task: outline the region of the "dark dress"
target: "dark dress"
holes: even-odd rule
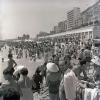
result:
[[[33,81],[35,82],[36,86],[35,88],[33,85],[32,89],[34,93],[35,91],[38,92],[40,92],[40,85],[42,82],[42,76],[41,75],[37,73],[38,74],[33,75]]]

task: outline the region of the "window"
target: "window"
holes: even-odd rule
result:
[[[82,32],[82,39],[84,39],[84,32]]]
[[[92,38],[93,34],[93,32],[91,31],[89,31],[89,38]]]
[[[85,35],[88,35],[88,32],[85,32]]]

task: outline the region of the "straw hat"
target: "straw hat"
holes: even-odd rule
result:
[[[51,62],[46,65],[47,69],[47,71],[54,72],[58,72],[59,70],[58,66],[54,63]]]
[[[100,65],[100,58],[96,56],[91,60],[94,64],[99,65]]]

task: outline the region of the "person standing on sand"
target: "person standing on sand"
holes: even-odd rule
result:
[[[22,91],[23,96],[22,96],[20,100],[33,100],[33,96],[32,85],[32,80],[27,76],[28,74],[28,69],[27,68],[23,68],[20,72],[20,80],[19,78],[18,83]]]
[[[61,74],[58,67],[55,63],[49,62],[49,64],[48,62],[46,66],[47,68],[46,81],[48,88],[49,92],[49,96],[50,100],[59,100],[59,87],[61,79]]]
[[[8,62],[8,66],[7,69],[8,67],[11,71],[13,75],[14,69],[17,65],[17,64],[13,58],[13,55],[12,54],[8,54],[8,60],[9,58]]]

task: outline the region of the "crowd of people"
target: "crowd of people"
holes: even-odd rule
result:
[[[1,83],[0,90],[0,97],[4,100],[33,100],[34,98],[33,94],[37,91],[39,95],[40,94],[43,84],[45,84],[48,89],[48,94],[49,100],[99,100],[100,98],[99,93],[100,95],[100,52],[98,55],[97,53],[92,47],[92,42],[89,41],[85,43],[81,43],[81,45],[76,41],[70,41],[67,43],[54,42],[50,40],[45,40],[47,41],[35,42],[23,42],[25,41],[19,42],[14,42],[8,43],[6,44],[10,47],[8,57],[8,64],[7,68],[3,71],[3,74],[6,81],[7,79],[7,83]],[[13,53],[17,55],[16,58],[19,59],[23,58],[24,54],[26,59],[29,58],[32,60],[36,61],[36,59],[41,59],[43,56],[44,60],[44,63],[38,67],[33,75],[32,79],[31,80],[28,76],[28,69],[23,66],[19,66],[19,70],[18,67],[16,72],[16,68],[17,64],[13,58]],[[40,100],[46,100],[48,99],[44,99],[40,98]],[[91,71],[93,72],[91,75]],[[90,91],[88,90],[91,89]]]

